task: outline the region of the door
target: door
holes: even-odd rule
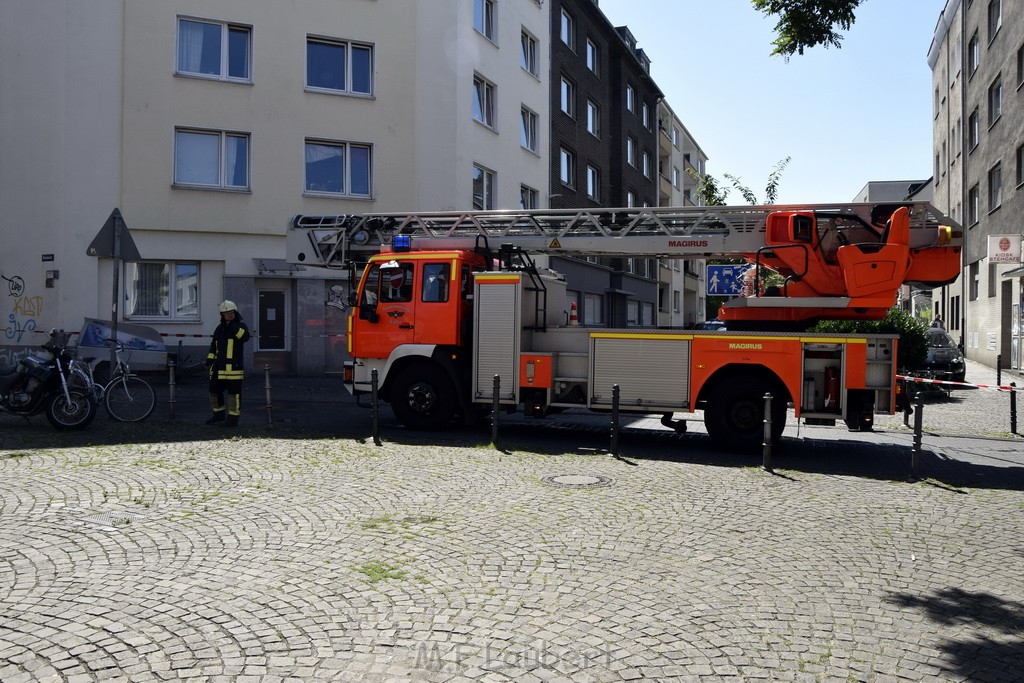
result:
[[[256,351],[287,351],[287,344],[285,306],[286,295],[284,291],[274,290],[258,290],[258,330]]]

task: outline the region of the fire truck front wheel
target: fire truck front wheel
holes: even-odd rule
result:
[[[447,428],[452,422],[456,413],[456,392],[451,380],[443,370],[435,365],[417,364],[404,369],[396,379],[390,393],[390,403],[400,422],[412,429],[433,430]]]
[[[759,379],[748,380],[744,382],[732,381],[727,379],[714,388],[708,397],[705,412],[705,426],[715,446],[734,451],[754,451],[762,445],[764,432],[764,395],[770,391],[774,396],[772,403],[772,438],[775,443],[781,436],[786,423],[786,397],[769,383]]]

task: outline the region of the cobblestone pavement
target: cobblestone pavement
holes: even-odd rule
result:
[[[173,422],[165,394],[152,419],[135,426],[113,423],[102,414],[86,432],[59,433],[44,421],[0,420],[0,681],[277,681],[286,680],[419,681],[1020,680],[1024,664],[1024,449],[998,415],[1006,394],[971,391],[925,404],[924,480],[905,481],[913,434],[897,416],[871,433],[791,425],[777,453],[775,474],[760,470],[760,458],[712,451],[698,421],[685,436],[663,429],[625,429],[618,458],[609,455],[606,422],[568,417],[551,425],[509,419],[495,449],[488,429],[441,435],[401,430],[384,410],[381,447],[370,439],[368,412],[336,392],[334,382],[274,377],[274,429],[265,428],[261,377],[247,382],[243,426],[233,431],[203,425],[205,392],[200,384],[180,385]]]

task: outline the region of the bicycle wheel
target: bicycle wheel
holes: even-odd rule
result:
[[[155,406],[155,393],[151,386],[138,376],[132,375],[115,377],[107,387],[105,393],[105,406],[109,415],[116,420],[124,422],[133,422],[143,420],[151,414]]]

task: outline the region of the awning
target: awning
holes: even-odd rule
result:
[[[1024,266],[1016,268],[1002,274],[1002,278],[1019,278],[1024,277]]]
[[[307,270],[303,265],[289,263],[283,259],[263,258],[252,258],[259,274],[266,274],[270,273],[279,274],[289,274]]]

